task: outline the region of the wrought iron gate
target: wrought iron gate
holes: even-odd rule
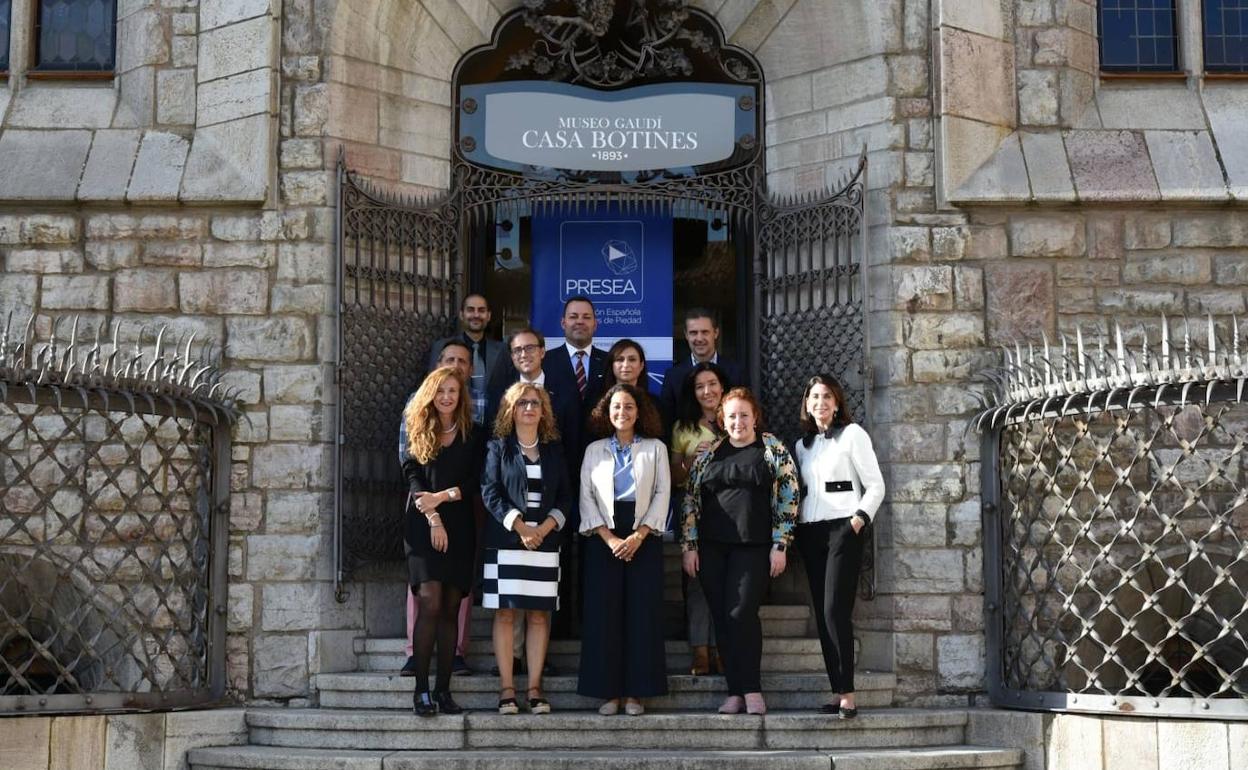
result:
[[[371,188],[347,172],[340,161],[338,193],[338,349],[336,353],[338,392],[335,501],[338,584],[340,591],[343,574],[359,563],[397,561],[402,555],[404,489],[397,451],[399,419],[408,395],[416,388],[424,371],[426,354],[434,340],[453,331],[462,281],[457,212],[446,200],[420,200],[391,196]]]
[[[1119,329],[1114,352],[1085,350],[1081,336],[1074,346],[1006,354],[1005,368],[988,375],[997,382],[991,406],[976,423],[984,433],[983,491],[989,691],[995,704],[1010,707],[1164,716],[1248,719],[1248,469],[1244,460],[1248,437],[1248,404],[1243,403],[1248,367],[1235,324],[1229,350],[1212,318],[1202,335],[1208,346],[1194,345],[1183,321],[1182,345],[1169,345],[1170,323],[1161,319],[1160,347],[1149,346],[1147,333],[1128,348]]]
[[[801,198],[792,198],[761,206],[754,288],[757,295],[751,321],[755,325],[752,368],[767,412],[769,427],[780,436],[797,436],[800,404],[807,379],[817,373],[833,374],[842,382],[855,421],[868,425],[871,385],[865,321],[866,275],[866,226],[865,209],[867,166],[865,152],[855,172],[843,181],[837,190]],[[872,533],[871,547],[865,551],[859,587],[861,596],[872,598],[875,592],[875,539]]]
[[[139,329],[137,343],[119,344],[120,322],[114,322],[111,344],[101,329],[79,336],[75,319],[69,339],[58,339],[56,318],[49,343],[35,344],[32,317],[24,332],[6,325],[0,333],[0,714],[157,710],[203,706],[224,695],[231,442],[230,433],[238,414],[214,364],[192,354],[192,340],[170,347],[163,330],[154,335]]]

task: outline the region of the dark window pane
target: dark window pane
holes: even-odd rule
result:
[[[115,62],[116,0],[40,0],[38,14],[38,45],[37,68],[44,70],[92,71],[111,71]]]
[[[0,71],[4,71],[8,69],[9,63],[9,46],[11,23],[10,19],[11,15],[11,0],[0,0]]]
[[[1098,9],[1100,40],[1101,69],[1107,71],[1176,71],[1178,67],[1174,0],[1101,0]]]
[[[1203,6],[1205,70],[1211,72],[1248,72],[1248,0],[1204,0]]]

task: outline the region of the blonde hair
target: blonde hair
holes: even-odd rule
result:
[[[510,437],[514,430],[514,415],[516,404],[522,397],[524,393],[531,390],[536,393],[541,404],[541,418],[538,428],[539,440],[546,442],[559,440],[559,433],[553,413],[553,409],[549,395],[543,387],[531,383],[517,382],[508,388],[502,397],[494,428],[495,436],[502,438]]]
[[[442,449],[440,440],[441,426],[434,403],[434,399],[439,389],[447,380],[454,379],[460,387],[454,419],[457,429],[462,436],[468,437],[472,426],[472,408],[465,379],[455,366],[442,366],[431,372],[425,379],[405,408],[403,417],[408,437],[408,454],[423,465],[432,461]]]

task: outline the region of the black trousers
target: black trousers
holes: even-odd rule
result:
[[[585,696],[606,699],[622,697],[648,697],[665,694],[667,689],[663,624],[663,558],[662,539],[656,535],[645,540],[629,563],[615,557],[599,536],[582,537],[585,554],[585,595],[583,633],[577,692]],[[615,535],[625,538],[632,533],[634,503],[616,502],[615,507]]]
[[[718,648],[730,696],[761,691],[761,676],[762,634],[759,609],[768,585],[770,562],[770,544],[753,545],[731,544],[701,541],[699,545],[699,575],[710,609],[716,631]]]
[[[805,564],[822,652],[832,691],[836,693],[854,693],[854,645],[852,617],[866,536],[865,530],[855,535],[849,517],[797,525],[796,546]]]

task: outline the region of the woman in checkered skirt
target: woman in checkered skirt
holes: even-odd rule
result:
[[[529,710],[538,715],[552,710],[541,689],[541,678],[549,637],[551,612],[558,609],[559,553],[562,532],[572,503],[571,486],[549,396],[540,386],[519,381],[504,392],[495,424],[495,438],[489,442],[482,482],[482,498],[491,518],[487,520],[482,591],[483,607],[495,609],[493,639],[500,680],[499,714],[518,713],[514,684],[512,627],[516,612],[525,612]]]

